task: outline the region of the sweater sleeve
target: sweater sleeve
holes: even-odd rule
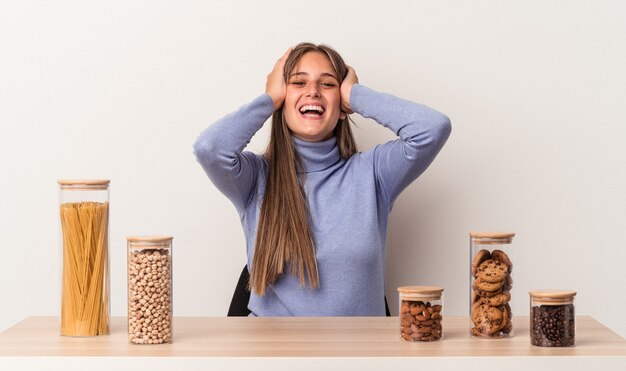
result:
[[[428,167],[445,143],[451,133],[451,123],[447,116],[425,106],[398,98],[388,94],[380,93],[356,83],[352,88],[350,96],[350,104],[354,112],[358,113],[364,117],[373,119],[398,135],[399,139],[377,146],[373,149],[374,171],[380,189],[391,206],[398,195]]]
[[[259,156],[243,150],[253,137],[275,110],[270,96],[263,94],[234,112],[217,121],[202,132],[198,137],[193,147],[196,158],[217,188],[234,204],[238,211],[243,210],[253,194],[256,184],[260,162]]]

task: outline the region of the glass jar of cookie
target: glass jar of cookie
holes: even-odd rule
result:
[[[443,288],[428,286],[404,286],[398,288],[399,295],[400,321],[400,332],[401,338],[407,341],[437,341],[443,338],[442,320],[443,300]]]
[[[470,332],[472,336],[484,338],[500,338],[513,336],[512,312],[510,304],[513,281],[512,277],[513,265],[511,258],[511,250],[514,233],[496,233],[470,232]]]
[[[574,301],[575,291],[565,290],[536,290],[530,292],[530,336],[532,345],[544,347],[569,347],[575,345],[575,318]]]
[[[172,303],[172,237],[166,236],[151,236],[147,237],[127,237],[128,271],[128,338],[130,344],[152,344],[173,343]]]

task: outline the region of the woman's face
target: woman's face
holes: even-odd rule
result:
[[[285,99],[283,109],[288,128],[290,129],[294,136],[306,141],[320,141],[328,139],[333,135],[333,131],[339,119],[346,118],[340,107],[341,101],[339,80],[328,57],[324,54],[319,52],[308,52],[303,54],[294,68],[288,75]]]

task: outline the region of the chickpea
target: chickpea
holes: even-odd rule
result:
[[[171,280],[171,257],[168,250],[148,249],[131,251],[129,258],[128,276],[129,294],[128,323],[129,341],[134,344],[159,344],[171,342]]]

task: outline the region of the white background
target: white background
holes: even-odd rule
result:
[[[126,315],[126,235],[169,234],[174,236],[174,300],[176,316],[225,316],[236,280],[245,261],[243,236],[236,211],[212,185],[193,156],[192,145],[198,133],[212,122],[262,93],[267,73],[287,47],[303,40],[333,45],[355,69],[363,85],[431,106],[448,115],[454,124],[451,138],[430,168],[400,196],[392,213],[388,239],[387,294],[393,312],[397,310],[397,285],[433,284],[445,287],[445,307],[449,316],[468,313],[468,232],[474,230],[514,231],[514,271],[513,312],[528,315],[528,290],[538,288],[577,289],[576,313],[589,314],[626,337],[625,239],[626,203],[626,7],[622,1],[266,1],[0,1],[0,249],[0,331],[29,315],[58,315],[60,304],[60,251],[57,178],[111,178],[111,314]],[[356,135],[362,150],[394,138],[387,130],[356,115]],[[259,152],[266,146],[266,127],[254,139],[250,148]]]

